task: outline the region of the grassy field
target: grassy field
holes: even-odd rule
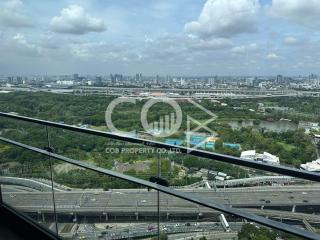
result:
[[[291,151],[296,148],[295,146],[291,144],[287,144],[282,142],[276,142],[279,144],[287,151]]]

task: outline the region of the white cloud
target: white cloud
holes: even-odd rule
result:
[[[121,62],[134,61],[138,60],[139,56],[135,53],[133,49],[125,45],[119,44],[117,45],[113,44],[109,44],[103,41],[98,42],[73,43],[68,46],[70,50],[71,55],[77,59],[88,61],[91,60],[95,60],[103,62],[113,61]]]
[[[23,6],[23,2],[20,0],[10,0],[6,2],[5,5],[6,8],[15,9],[19,8]]]
[[[254,32],[256,29],[256,16],[260,8],[259,0],[207,0],[197,21],[193,21],[186,24],[185,29],[186,31],[200,36],[206,38],[214,36],[223,37],[228,37],[242,33]]]
[[[224,49],[229,47],[233,45],[232,41],[230,39],[222,38],[218,38],[214,39],[206,40],[195,38],[191,38],[187,43],[187,47],[191,49],[198,50],[215,50]]]
[[[154,40],[146,35],[145,36],[145,43],[152,43]]]
[[[284,19],[308,26],[313,27],[319,26],[320,4],[319,0],[273,0],[271,6],[269,10],[270,14],[275,17]]]
[[[79,35],[84,34],[91,32],[102,32],[106,30],[106,27],[102,19],[95,18],[86,13],[82,6],[74,5],[70,5],[69,7],[62,9],[60,15],[53,17],[50,23],[50,27],[52,31],[60,33],[75,34]]]
[[[36,56],[40,55],[41,51],[39,47],[36,45],[27,41],[24,35],[20,33],[18,33],[12,37],[12,41],[9,43],[9,47],[13,49],[13,51],[19,54],[19,55],[32,56]]]
[[[258,45],[256,43],[252,43],[252,44],[237,46],[232,48],[231,51],[232,53],[237,54],[242,54],[246,53],[250,51],[256,51],[258,49]]]
[[[266,59],[271,60],[279,60],[283,58],[275,53],[269,53],[266,57]]]
[[[298,43],[299,43],[298,39],[294,37],[289,37],[291,36],[284,38],[283,42],[288,45],[294,45]]]
[[[5,26],[3,27],[20,28],[25,28],[32,27],[32,23],[31,18],[30,18],[23,13],[23,3],[19,0],[9,0],[0,5],[0,25]]]

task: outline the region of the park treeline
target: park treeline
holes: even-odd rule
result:
[[[235,178],[246,177],[250,175],[252,171],[228,164],[181,154],[133,153],[114,153],[106,152],[106,148],[145,147],[104,138],[48,127],[49,141],[55,152],[78,160],[85,161],[104,168],[113,169],[116,162],[124,163],[149,162],[149,169],[142,171],[131,169],[125,173],[145,179],[158,174],[158,160],[161,160],[161,175],[169,181],[171,185],[185,185],[201,180],[201,178],[180,173],[189,169],[196,169],[205,168],[209,170],[222,171]],[[241,144],[242,150],[255,149],[259,152],[266,151],[279,156],[282,164],[297,166],[303,163],[316,159],[316,149],[312,142],[312,138],[301,130],[288,131],[280,133],[261,131],[251,127],[234,130],[225,122],[229,119],[254,119],[258,121],[283,117],[289,117],[284,113],[270,111],[264,114],[247,110],[257,108],[257,100],[234,100],[226,99],[224,107],[218,102],[204,101],[198,102],[204,107],[218,116],[217,120],[210,123],[209,127],[218,133],[219,140],[215,144],[214,152],[240,156],[240,150],[227,148],[221,143],[225,142]],[[35,93],[18,92],[0,95],[0,112],[15,112],[21,115],[53,121],[79,125],[87,124],[91,127],[103,127],[106,131],[105,114],[108,104],[115,98],[102,96],[86,96],[67,94],[58,94],[39,92]],[[49,178],[49,161],[42,156],[14,147],[2,144],[0,149],[2,156],[0,161],[2,171],[6,170],[7,174],[40,178]],[[113,179],[106,181],[105,177],[87,170],[70,168],[64,165],[65,171],[55,167],[63,164],[58,161],[54,161],[53,172],[54,170],[55,181],[72,187],[95,188],[102,188],[106,189],[131,187],[131,184]],[[48,145],[48,141],[45,127],[40,125],[2,118],[0,122],[1,135],[42,149]],[[120,104],[112,115],[113,122],[116,127],[125,131],[143,131],[140,121],[140,112],[146,100],[142,100],[132,104]],[[189,116],[191,116],[201,122],[207,120],[210,116],[199,108],[187,102],[180,102],[184,120]],[[155,121],[172,111],[166,104],[159,103],[153,107],[148,115],[148,121]],[[297,99],[279,99],[277,103],[269,100],[268,104],[276,104],[280,106],[288,105],[293,106]],[[187,128],[185,120],[180,130],[174,137],[184,139],[184,132]],[[315,108],[317,99],[309,98]],[[307,120],[309,107],[304,113]],[[315,118],[313,113],[309,118]],[[165,139],[156,139],[162,141]]]

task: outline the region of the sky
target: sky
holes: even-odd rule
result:
[[[252,75],[307,75],[312,73],[319,74],[320,58],[320,0],[89,0],[42,0],[0,0],[0,74],[43,74],[54,75],[78,73],[107,75],[111,73],[119,73],[130,75],[141,72],[145,75]]]

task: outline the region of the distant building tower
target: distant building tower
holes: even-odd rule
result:
[[[76,81],[79,79],[79,74],[73,74],[73,80]]]
[[[309,80],[312,80],[317,79],[317,75],[314,74],[310,74],[309,76]]]
[[[121,74],[117,74],[116,73],[115,78],[116,83],[122,82],[123,78],[123,75]]]
[[[23,82],[22,78],[23,79],[21,76],[18,76],[17,78],[17,82],[16,80],[17,84],[22,84]]]
[[[10,76],[9,78],[8,76],[8,83],[13,83],[14,82],[14,78]]]
[[[283,84],[283,76],[281,75],[277,75],[276,82],[276,84],[280,85]]]
[[[168,75],[166,75],[166,83],[169,83],[171,79],[172,78]]]
[[[100,76],[96,76],[96,84],[97,86],[101,86],[102,84],[102,77]]]
[[[114,84],[116,83],[116,77],[112,74],[110,74],[111,83]]]
[[[142,73],[137,73],[135,79],[137,82],[142,81]]]
[[[210,77],[208,80],[208,84],[212,86],[214,85],[216,81],[215,82],[216,77]]]
[[[259,85],[261,81],[260,81],[256,76],[252,82],[254,88],[255,87],[259,87]]]
[[[156,84],[159,85],[160,83],[160,79],[159,75],[156,75]]]
[[[183,78],[181,78],[180,81],[180,85],[186,85],[186,80]]]

